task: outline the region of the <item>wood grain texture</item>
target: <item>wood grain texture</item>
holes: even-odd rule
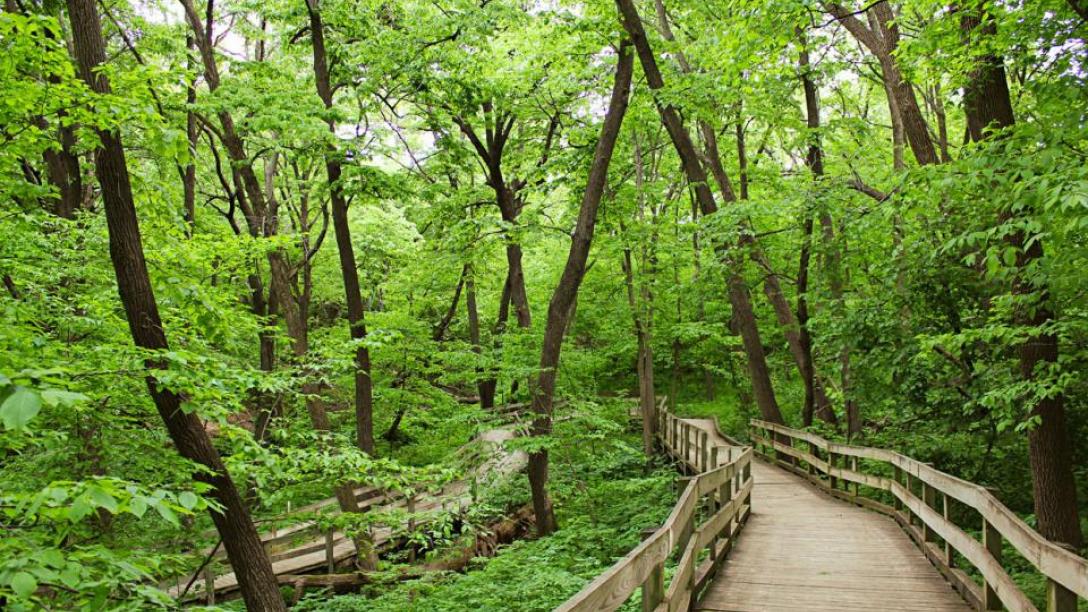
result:
[[[1054,610],[1072,610],[1077,596],[1088,600],[1088,561],[1075,553],[1047,540],[1006,507],[987,489],[938,470],[913,458],[888,450],[832,443],[814,434],[759,420],[752,420],[752,440],[757,446],[773,448],[776,454],[789,456],[807,463],[812,468],[830,477],[829,482],[821,481],[821,486],[836,487],[836,479],[852,482],[887,491],[895,497],[897,510],[904,509],[923,522],[923,530],[937,535],[969,561],[987,583],[990,594],[998,598],[1004,607],[1011,610],[1035,610],[1034,606],[1011,579],[998,560],[985,550],[975,537],[954,524],[915,494],[911,482],[920,483],[923,490],[932,489],[941,494],[945,504],[952,499],[977,511],[989,526],[1040,572],[1048,578],[1048,589],[1053,590],[1060,602],[1055,602]],[[891,479],[859,472],[856,468],[858,458],[890,464],[894,469],[895,478]],[[977,589],[973,582],[958,579],[956,569],[947,566],[945,558],[930,556],[932,560],[961,587],[970,600]],[[822,449],[832,460],[826,462],[784,442],[788,439],[807,442],[811,449]],[[835,465],[834,457],[851,458],[851,471]]]
[[[715,559],[727,551],[747,519],[752,483],[750,474],[753,452],[750,447],[736,447],[723,435],[715,420],[678,418],[665,410],[663,401],[654,417],[658,425],[658,438],[665,453],[674,458],[683,470],[696,475],[689,480],[668,518],[639,545],[556,609],[556,612],[594,612],[615,610],[629,600],[640,587],[654,594],[649,601],[643,599],[643,608],[671,612],[688,609],[719,566]],[[680,559],[662,598],[660,579],[666,560],[674,551]],[[699,563],[699,553],[705,548],[713,555]],[[706,517],[699,512],[700,507],[707,508]]]
[[[729,612],[766,611],[851,611],[855,610],[916,611],[965,611],[970,609],[892,519],[831,498],[813,488],[804,479],[760,462],[753,462],[754,482],[750,520],[720,572],[702,598],[698,609]]]

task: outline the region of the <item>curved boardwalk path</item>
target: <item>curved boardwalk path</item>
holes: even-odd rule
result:
[[[988,490],[895,451],[837,443],[809,432],[759,420],[750,421],[751,446],[744,446],[722,434],[715,420],[681,418],[664,409],[664,400],[653,414],[657,446],[691,476],[664,524],[644,534],[645,540],[556,609],[560,612],[614,611],[637,596],[644,612],[685,612],[691,609],[720,612],[859,612],[868,610],[902,612],[992,610],[1036,612],[1041,598],[1032,599],[1010,575],[1005,551],[1011,549],[1046,582],[1045,611],[1078,612],[1078,601],[1088,601],[1088,560],[1042,537]],[[665,581],[666,566],[671,566],[670,579]]]
[[[872,610],[893,611],[965,611],[971,609],[891,518],[833,498],[819,491],[800,477],[758,461],[753,463],[752,509],[747,524],[720,572],[702,596],[698,609],[735,612],[854,611]]]
[[[524,451],[507,449],[505,443],[516,436],[512,428],[500,428],[481,433],[471,444],[480,444],[487,459],[472,471],[471,477],[448,484],[436,494],[413,495],[411,503],[402,495],[395,495],[367,487],[355,490],[361,512],[410,508],[411,513],[423,515],[446,508],[466,508],[475,501],[475,487],[504,479],[524,469],[529,457]],[[277,576],[292,576],[316,570],[334,568],[336,563],[357,555],[354,541],[340,531],[322,535],[311,519],[281,530],[262,534],[261,538]],[[205,574],[203,581],[197,581],[185,596],[185,600],[204,599],[211,602],[215,597],[208,597],[210,589],[219,594],[228,594],[238,589],[238,581],[233,571],[219,575]],[[379,551],[396,536],[393,527],[381,526],[372,530],[373,544]],[[304,514],[335,506],[335,498],[330,498],[295,511]],[[165,587],[172,597],[179,598],[188,579],[180,581]],[[220,550],[215,558],[224,559],[226,554]]]

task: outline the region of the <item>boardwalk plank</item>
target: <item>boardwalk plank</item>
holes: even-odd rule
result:
[[[719,612],[747,612],[852,611],[873,610],[911,612],[934,611],[962,612],[970,609],[891,519],[821,494],[799,477],[759,462],[753,462],[754,480],[752,514],[726,564],[705,593],[698,609]]]

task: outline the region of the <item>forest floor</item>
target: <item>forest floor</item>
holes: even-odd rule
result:
[[[627,417],[627,401],[605,404],[606,418],[571,418],[557,423],[557,445],[552,449],[552,488],[561,529],[554,535],[541,539],[524,539],[500,548],[493,558],[474,560],[466,572],[433,572],[420,579],[382,588],[369,586],[359,593],[335,596],[317,591],[308,594],[295,609],[328,612],[364,610],[384,611],[433,610],[543,611],[553,609],[638,543],[642,529],[661,524],[675,502],[677,475],[668,465],[654,465],[648,470],[638,437]],[[518,507],[530,499],[526,478],[518,477],[481,499],[481,506],[506,509]]]

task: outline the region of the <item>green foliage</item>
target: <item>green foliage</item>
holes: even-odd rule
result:
[[[334,99],[328,110],[316,94],[310,25],[303,2],[224,2],[211,9],[220,87],[213,92],[178,13],[128,2],[100,3],[112,95],[93,95],[76,73],[68,15],[59,3],[18,3],[0,16],[0,453],[1,598],[11,609],[140,608],[172,605],[156,586],[189,575],[213,541],[208,491],[193,480],[201,469],[175,453],[148,391],[169,388],[204,425],[259,525],[287,525],[289,509],[327,498],[334,487],[355,482],[401,492],[435,490],[472,472],[488,452],[470,440],[515,418],[526,434],[550,298],[565,265],[622,33],[613,2],[381,1],[321,1]],[[993,27],[964,34],[958,12],[932,0],[893,2],[902,36],[893,59],[911,85],[944,163],[920,167],[907,147],[896,165],[881,64],[814,3],[755,0],[666,0],[674,40],[665,40],[651,2],[638,3],[666,84],[650,93],[640,65],[601,203],[587,271],[563,341],[551,434],[519,437],[513,449],[550,451],[553,495],[563,530],[551,538],[516,543],[462,575],[440,575],[347,598],[310,597],[306,609],[550,609],[629,548],[672,504],[668,476],[645,472],[626,417],[638,388],[638,351],[652,351],[656,395],[669,395],[681,414],[717,417],[724,431],[743,438],[748,420],[758,414],[726,284],[735,277],[747,284],[779,404],[788,422],[800,424],[804,391],[783,324],[763,293],[774,274],[797,317],[801,253],[810,254],[806,299],[816,372],[841,421],[848,400],[861,407],[862,443],[894,448],[989,487],[1024,517],[1033,512],[1027,438],[1040,419],[1031,409],[1041,400],[1062,397],[1080,500],[1088,498],[1088,276],[1088,179],[1083,24],[1066,2],[986,3]],[[124,142],[149,275],[171,349],[152,353],[135,349],[119,299],[95,164],[99,130],[114,130]],[[527,483],[521,478],[487,487],[465,517],[439,513],[411,534],[403,510],[349,517],[310,513],[320,525],[356,532],[381,523],[416,543],[448,543],[527,502]],[[699,215],[657,105],[677,106],[700,149],[711,131],[737,200],[711,178],[719,213]],[[1002,58],[1017,122],[982,142],[965,142],[964,88],[987,57]],[[350,337],[330,199],[335,187],[344,194],[365,312],[366,338]],[[355,353],[369,349],[377,454],[368,457],[355,446]],[[58,216],[57,155],[76,164],[82,189],[72,219]],[[506,274],[519,246],[532,322],[523,328],[510,305]],[[1018,368],[1017,347],[1054,336],[1059,356],[1026,375]],[[809,128],[799,76],[814,80],[822,121]],[[249,163],[269,209],[255,212],[239,171]],[[230,160],[223,123],[227,115],[240,137],[243,162]],[[822,147],[825,174],[814,178],[804,161],[814,143]],[[187,165],[193,165],[194,219],[185,211]],[[493,382],[499,410],[485,410],[475,400]],[[332,431],[316,433],[309,413],[325,409]],[[300,308],[302,333],[285,325],[286,304]],[[273,413],[266,439],[254,438],[254,422]],[[269,257],[285,259],[288,277],[273,279]],[[343,167],[335,184],[326,172],[333,159]],[[1024,323],[1041,311],[1055,314],[1040,325]],[[818,422],[828,436],[845,432]],[[291,301],[272,300],[273,286]]]
[[[419,580],[399,585],[374,598],[368,595],[327,598],[314,595],[303,600],[299,609],[328,611],[429,609],[434,610],[551,610],[639,543],[641,530],[661,523],[675,502],[674,477],[667,469],[647,475],[637,442],[626,436],[616,434],[617,420],[593,418],[597,427],[583,421],[556,434],[566,443],[556,448],[553,485],[562,529],[555,535],[545,539],[520,541],[502,548],[494,559],[479,559],[468,573],[435,573]],[[527,502],[527,491],[522,483],[512,497],[518,504]],[[483,503],[502,503],[502,492]],[[584,437],[573,437],[575,432],[586,432]]]

